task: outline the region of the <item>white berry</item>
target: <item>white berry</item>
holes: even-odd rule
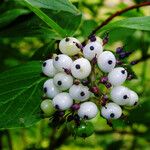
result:
[[[80,52],[80,48],[78,47],[82,44],[75,38],[71,37],[67,37],[67,38],[62,39],[59,44],[59,48],[62,53],[68,55],[69,56],[73,56],[79,53]]]
[[[53,79],[54,84],[62,91],[64,91],[68,89],[72,86],[73,82],[73,77],[70,75],[65,74],[67,73],[59,73],[55,75]]]
[[[54,97],[52,102],[54,107],[57,109],[61,110],[65,110],[71,107],[73,103],[73,101],[70,95],[68,94],[70,93],[62,92],[64,93],[60,93]]]
[[[112,85],[117,86],[123,84],[127,77],[127,71],[122,67],[116,67],[118,68],[114,68],[108,75],[108,80]]]
[[[103,51],[103,47],[102,47],[101,43],[97,42],[91,42],[87,44],[83,49],[83,53],[84,57],[88,59],[88,60],[92,60],[95,56],[97,58],[102,52]]]
[[[89,61],[87,59],[83,58],[80,58],[76,60],[72,63],[71,70],[71,72],[74,77],[78,79],[83,79],[89,76],[91,72],[91,65]]]
[[[130,96],[129,89],[123,86],[117,86],[113,88],[112,89],[110,93],[111,98],[113,102],[117,103],[119,105],[125,105],[129,102],[130,98]]]
[[[120,106],[115,103],[109,102],[111,103],[107,103],[103,108],[102,106],[101,113],[101,114],[104,118],[109,119],[116,119],[120,118],[122,114],[122,110]]]
[[[137,105],[139,97],[138,99],[138,97],[137,93],[131,90],[129,90],[130,97],[129,104],[128,102],[127,106],[133,106]]]
[[[104,51],[104,52],[100,54],[97,60],[99,68],[104,72],[108,72],[113,71],[111,70],[115,67],[116,63],[116,59],[113,53],[109,51]]]
[[[54,111],[55,113],[55,108],[54,108],[51,100],[47,99],[43,101],[42,100],[41,106],[40,104],[41,109],[44,113],[46,116],[50,116],[53,115]]]
[[[88,87],[86,86],[84,86],[81,84],[77,85],[74,85],[69,89],[69,93],[71,97],[75,100],[82,101],[88,100],[90,96],[90,92]]]
[[[43,88],[45,93],[47,97],[51,98],[55,97],[58,93],[60,93],[59,89],[54,85],[53,80],[54,79],[51,79],[47,80],[44,84]]]
[[[45,61],[44,60],[42,67],[42,71],[45,75],[49,77],[53,77],[57,72],[57,71],[53,65],[53,59],[49,59]]]
[[[55,68],[59,71],[63,72],[65,70],[63,69],[67,69],[70,70],[71,68],[72,63],[72,59],[68,56],[64,54],[59,54],[61,55],[57,55],[53,60],[53,64]]]
[[[97,113],[98,113],[98,109],[95,103],[91,102],[85,102],[81,104],[79,109],[78,112],[79,117],[86,119],[91,119],[95,117],[96,117]]]

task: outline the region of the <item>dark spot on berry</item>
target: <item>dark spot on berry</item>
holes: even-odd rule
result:
[[[90,46],[90,50],[94,50],[94,47],[92,46]]]
[[[85,94],[83,91],[79,94],[82,96],[86,95]]]
[[[59,81],[57,83],[59,86],[63,84],[61,83],[63,82]]]
[[[128,97],[129,96],[125,95],[124,94],[123,99],[127,99]]]
[[[46,66],[46,62],[44,62],[43,65],[44,68]]]
[[[135,101],[134,106],[136,106],[138,102],[136,102]]]
[[[70,40],[68,37],[64,40],[67,42]]]
[[[48,92],[47,91],[47,88],[45,86],[44,88],[44,93]]]
[[[57,55],[55,58],[55,61],[58,61],[59,57]]]
[[[113,63],[112,60],[109,60],[108,63],[110,65]]]
[[[57,105],[54,106],[56,107],[54,108],[59,109],[59,106]]]
[[[76,69],[80,69],[80,65],[78,64],[74,67],[76,67]]]
[[[88,119],[88,116],[86,115],[84,115],[84,119]]]
[[[122,70],[121,73],[124,74],[125,74],[125,70]]]
[[[110,116],[112,118],[114,118],[115,114],[113,113],[111,113]]]

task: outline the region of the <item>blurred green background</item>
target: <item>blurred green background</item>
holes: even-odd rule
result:
[[[59,129],[50,128],[46,119],[41,121],[29,128],[13,129],[0,131],[0,149],[6,150],[10,149],[17,150],[39,150],[50,149],[50,145],[53,144],[55,149],[62,150],[104,150],[150,150],[150,59],[146,59],[133,67],[138,79],[126,83],[128,87],[136,91],[140,96],[140,103],[136,108],[131,110],[128,117],[124,120],[119,120],[114,122],[114,131],[109,127],[104,119],[98,116],[94,119],[92,121],[95,127],[95,133],[90,137],[85,139],[79,138],[74,139],[74,137],[68,136],[63,126]],[[32,16],[28,16],[28,10],[24,11],[21,16],[17,16],[14,20],[5,21],[6,12],[14,8],[24,8],[21,4],[15,1],[1,0],[0,5],[0,72],[4,71],[14,66],[21,64],[30,60],[40,60],[39,55],[43,57],[51,53],[49,51],[55,50],[54,46],[54,40],[50,39],[48,34],[39,35],[39,31],[37,34],[35,23],[33,26],[33,22],[25,22]],[[136,1],[128,0],[72,0],[72,2],[83,14],[81,23],[74,37],[78,37],[81,41],[89,35],[90,31],[112,14],[118,10],[143,1],[137,0]],[[116,47],[125,45],[125,49],[133,51],[133,54],[129,57],[129,62],[135,59],[150,55],[150,32],[118,28],[109,32],[110,41],[104,48],[115,51]],[[117,20],[130,17],[145,16],[150,16],[150,6],[146,7],[143,7],[139,9],[135,9],[123,14],[123,15],[115,18],[114,20]],[[25,26],[19,23],[24,22]],[[32,27],[36,32],[31,31]],[[102,37],[105,35],[98,35]],[[7,15],[13,15],[11,13]]]

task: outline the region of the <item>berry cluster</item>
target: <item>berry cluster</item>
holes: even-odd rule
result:
[[[43,87],[45,95],[47,99],[42,101],[41,106],[42,111],[48,116],[52,116],[52,121],[55,125],[66,122],[71,123],[74,127],[73,131],[75,135],[79,136],[84,137],[90,136],[93,132],[93,125],[87,121],[97,116],[99,110],[102,117],[109,121],[109,122],[113,119],[118,119],[123,115],[122,110],[122,106],[135,106],[138,101],[138,95],[133,91],[122,85],[125,81],[130,75],[122,64],[123,64],[120,60],[131,54],[128,52],[124,52],[122,47],[117,49],[115,54],[110,51],[103,50],[103,47],[106,42],[98,37],[92,36],[84,47],[77,39],[72,37],[68,37],[63,39],[59,42],[59,49],[61,53],[57,55],[55,54],[52,59],[49,59],[43,62],[42,70],[44,75],[48,76],[50,78],[45,82]]]

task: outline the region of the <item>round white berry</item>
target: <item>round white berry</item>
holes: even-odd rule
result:
[[[60,93],[54,97],[52,102],[54,107],[57,109],[61,110],[65,110],[71,107],[73,103],[73,101],[70,95],[68,94],[70,93],[62,92],[64,93]]]
[[[59,73],[55,75],[53,79],[54,84],[61,90],[64,91],[68,89],[72,86],[73,82],[73,77],[70,75],[65,74],[67,73]]]
[[[127,77],[127,71],[122,67],[116,67],[118,68],[114,68],[108,75],[108,80],[112,85],[117,86],[123,84]]]
[[[97,60],[99,68],[104,72],[109,72],[115,67],[116,63],[116,59],[113,53],[109,51],[104,51],[104,52],[100,54]]]
[[[83,79],[87,77],[88,77],[91,72],[91,65],[89,61],[87,59],[83,58],[80,58],[76,60],[72,63],[71,70],[71,72],[74,77],[78,79]]]
[[[44,60],[42,67],[42,71],[45,75],[49,77],[53,77],[57,72],[57,71],[53,65],[53,59],[49,59],[45,61]]]
[[[44,113],[46,116],[50,116],[53,115],[54,111],[55,113],[55,108],[54,108],[51,100],[47,99],[43,101],[42,100],[41,106],[40,104],[41,109]]]
[[[88,60],[92,60],[95,56],[96,58],[102,53],[103,49],[102,45],[98,42],[91,42],[87,44],[83,49],[83,53],[84,57],[88,59]]]
[[[128,103],[130,99],[130,94],[129,89],[123,86],[117,86],[113,88],[112,89],[110,93],[111,98],[113,102],[117,103],[119,105],[124,105],[128,104]]]
[[[53,80],[54,79],[51,79],[47,80],[44,84],[43,88],[45,93],[47,97],[51,98],[55,97],[58,93],[60,93],[59,89],[54,85]]]
[[[98,113],[98,109],[95,103],[91,102],[85,102],[81,104],[79,109],[78,112],[79,117],[86,119],[91,119],[95,117],[96,117],[97,113]]]
[[[86,86],[84,86],[81,84],[77,85],[74,85],[69,89],[69,93],[71,97],[75,100],[82,101],[88,100],[90,96],[90,92],[88,87]]]
[[[76,38],[71,37],[67,37],[67,38],[62,39],[59,44],[59,48],[62,53],[68,55],[69,56],[73,56],[79,53],[80,52],[80,48],[81,44]]]
[[[66,69],[70,70],[71,69],[72,59],[68,56],[64,54],[60,54],[56,56],[53,60],[53,64],[55,68],[59,71],[63,72],[65,68]]]
[[[138,99],[138,97],[137,93],[131,90],[129,90],[130,97],[129,104],[128,102],[127,106],[133,106],[137,105],[139,97]]]
[[[111,103],[107,103],[103,108],[102,106],[101,113],[101,114],[104,118],[109,119],[116,119],[120,118],[122,114],[122,110],[120,106],[115,103],[109,102]]]

